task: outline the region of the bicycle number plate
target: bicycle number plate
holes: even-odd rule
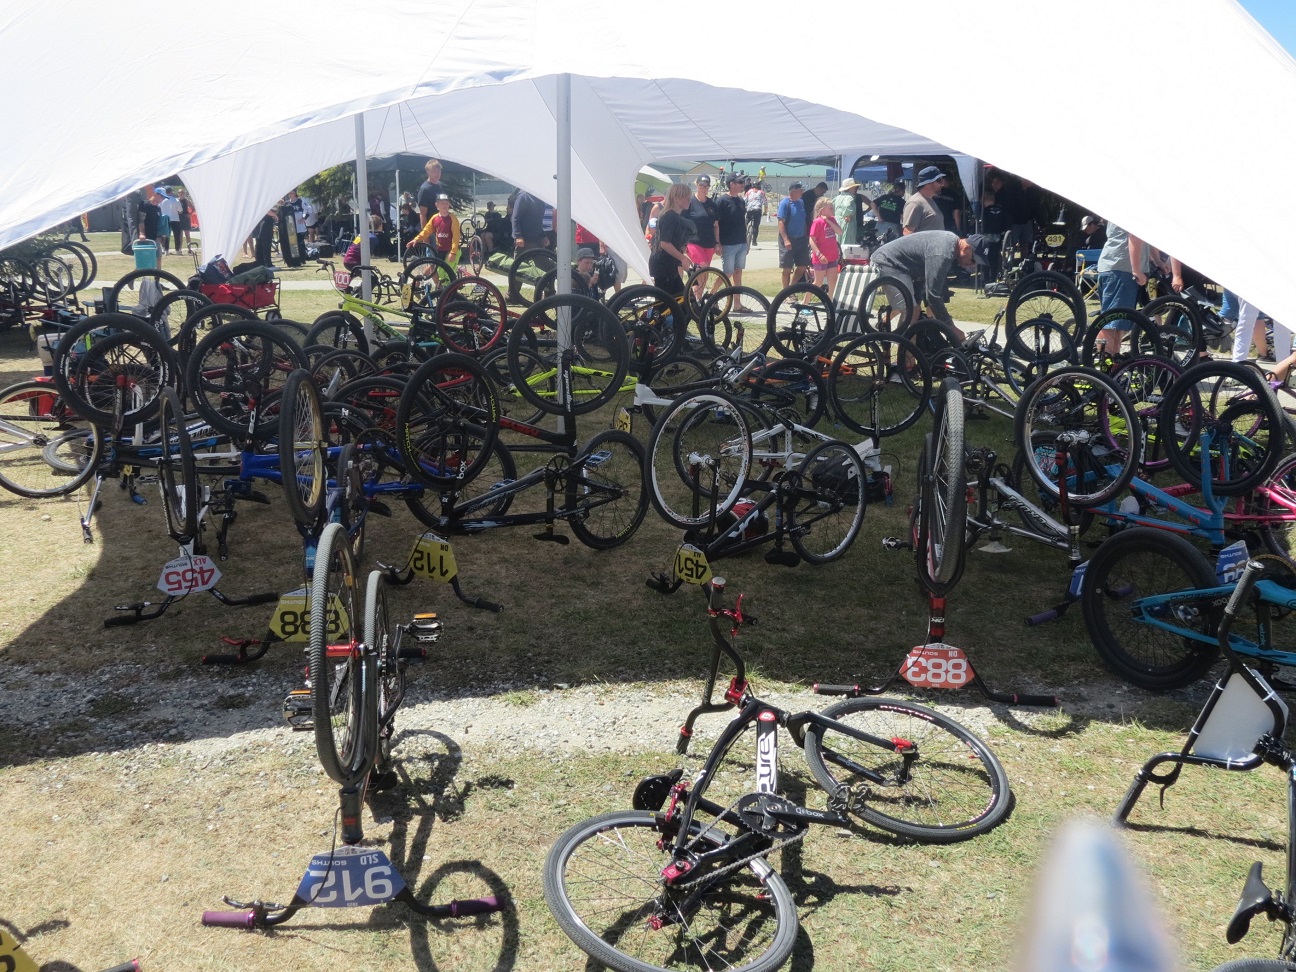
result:
[[[281,595],[269,625],[269,631],[283,642],[303,642],[309,640],[310,628],[309,594],[306,587]],[[339,597],[335,594],[331,596],[329,608],[326,614],[327,637],[331,640],[339,639],[343,633],[350,630],[351,622]]]
[[[1083,590],[1083,584],[1084,578],[1088,565],[1089,561],[1084,561],[1074,569],[1068,590],[1069,597],[1076,599],[1080,598]]]
[[[1238,583],[1249,557],[1246,540],[1240,540],[1223,548],[1218,555],[1215,568],[1217,579],[1221,585]]]
[[[625,406],[619,406],[615,413],[614,428],[628,434],[632,432],[632,419],[630,411]]]
[[[210,557],[203,555],[190,557],[179,557],[164,564],[156,587],[165,594],[173,596],[180,596],[209,590],[215,587],[221,578],[221,573]]]
[[[413,287],[411,283],[407,282],[401,286],[400,297],[402,308],[409,309],[413,301]]]
[[[4,930],[0,928],[0,969],[4,972],[39,972],[39,968],[36,963],[27,956],[13,936]]]
[[[709,582],[712,576],[712,572],[705,554],[702,550],[692,544],[684,544],[679,547],[675,556],[673,568],[676,578],[691,585],[701,585]]]
[[[447,540],[432,532],[426,532],[417,539],[410,557],[410,567],[416,575],[448,583],[457,576],[457,565],[451,545]]]
[[[962,688],[976,675],[964,653],[960,648],[939,643],[914,647],[906,658],[899,674],[914,687],[939,688]]]
[[[342,847],[327,853],[315,855],[310,862],[297,891],[297,897],[313,907],[330,908],[345,908],[378,905],[391,901],[407,887],[402,878],[382,851],[372,848]]]

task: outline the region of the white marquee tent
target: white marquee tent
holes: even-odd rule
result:
[[[363,111],[367,153],[424,152],[479,168],[548,198],[555,199],[557,76],[571,75],[572,215],[641,266],[646,260],[629,189],[640,166],[653,160],[952,151],[978,157],[1025,176],[1136,232],[1289,321],[1296,321],[1296,295],[1285,284],[1287,248],[1258,228],[1254,206],[1210,183],[1194,158],[1209,149],[1213,170],[1260,177],[1296,158],[1296,63],[1232,0],[1092,0],[1081,7],[1028,0],[930,0],[922,5],[923,57],[915,62],[909,45],[833,46],[834,55],[808,63],[787,41],[804,37],[808,13],[766,0],[744,4],[742,26],[762,25],[765,46],[753,51],[744,31],[703,58],[683,39],[696,7],[659,4],[645,30],[641,8],[597,0],[380,0],[361,6],[328,0],[181,6],[150,0],[85,5],[72,0],[11,0],[0,9],[0,74],[10,92],[5,129],[10,150],[0,162],[0,247],[178,170],[198,199],[209,251],[232,251],[269,203],[306,176],[355,155],[355,115]],[[863,0],[820,25],[827,34],[894,15],[894,6]],[[1296,226],[1296,195],[1262,195],[1265,227]]]

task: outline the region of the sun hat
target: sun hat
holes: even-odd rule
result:
[[[582,259],[595,259],[596,255],[593,249],[586,247],[582,247],[577,251],[575,259],[578,261]]]
[[[924,168],[919,172],[918,176],[917,187],[920,188],[948,177],[936,166],[932,165]]]
[[[861,188],[861,184],[852,178],[850,178],[843,182],[839,188],[839,192],[852,190]]]

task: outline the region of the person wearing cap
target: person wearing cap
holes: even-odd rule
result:
[[[910,285],[914,298],[914,320],[919,312],[919,304],[925,302],[932,317],[950,326],[963,337],[962,333],[955,325],[945,306],[948,278],[954,266],[970,268],[975,264],[990,267],[995,241],[978,233],[961,240],[956,234],[941,229],[911,234],[884,244],[871,254],[870,263],[880,276],[893,276]]]
[[[902,231],[903,235],[936,230],[946,230],[945,218],[932,200],[944,186],[947,176],[935,165],[923,168],[918,174],[915,192],[908,197],[902,217]]]
[[[159,236],[161,213],[160,207],[161,197],[155,190],[152,184],[143,187],[142,196],[136,206],[137,227],[138,240],[155,242],[157,249],[156,253],[159,269],[163,252],[163,243]]]
[[[735,173],[729,176],[727,182],[728,193],[716,202],[718,214],[718,239],[721,251],[723,273],[729,277],[735,286],[742,286],[742,278],[749,246],[747,235],[746,202],[744,195],[744,177]],[[736,298],[732,309],[737,313],[746,313],[747,309],[742,304],[740,298]]]
[[[1081,235],[1075,249],[1100,249],[1106,244],[1107,235],[1101,221],[1095,215],[1086,215],[1081,222]]]
[[[429,159],[425,164],[426,180],[420,185],[417,196],[417,205],[421,226],[425,225],[429,218],[436,213],[436,199],[446,191],[441,183],[442,171],[442,163],[435,159]]]
[[[811,262],[808,233],[809,223],[803,201],[804,185],[795,180],[788,188],[788,195],[780,201],[777,211],[781,276],[783,289],[790,285],[795,267],[797,280],[808,274]]]
[[[697,236],[687,244],[687,253],[693,264],[700,267],[710,267],[718,241],[718,208],[715,202],[710,198],[711,178],[704,174],[698,177],[695,184],[696,190],[685,215],[693,223]]]
[[[750,185],[745,192],[746,214],[750,242],[750,246],[755,249],[758,245],[758,239],[761,222],[767,214],[768,198],[761,181],[758,180]]]
[[[450,211],[450,200],[448,194],[442,193],[435,200],[436,212],[426,223],[421,231],[406,244],[407,249],[422,243],[430,243],[438,257],[453,267],[457,264],[460,242],[460,229],[459,222]]]

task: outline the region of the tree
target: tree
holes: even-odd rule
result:
[[[327,169],[304,181],[297,189],[299,195],[310,199],[315,203],[321,220],[349,211],[348,201],[351,199],[354,181],[354,163],[346,163]]]

